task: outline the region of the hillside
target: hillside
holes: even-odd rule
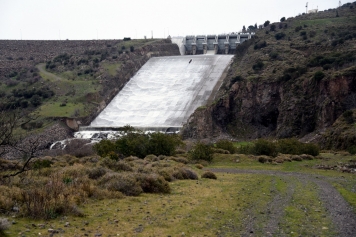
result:
[[[153,56],[179,55],[178,47],[167,40],[157,40],[153,39],[139,40],[123,39],[125,40],[98,40],[76,41],[69,40],[57,41],[19,41],[0,40],[0,110],[14,111],[19,109],[25,114],[31,114],[36,120],[22,125],[23,129],[37,129],[52,125],[57,119],[63,119],[75,130],[77,123],[67,119],[72,117],[83,124],[89,124],[93,118],[97,115],[146,61]]]
[[[303,137],[307,135],[323,133],[344,112],[355,107],[356,86],[355,82],[356,70],[356,3],[342,5],[339,9],[331,9],[321,12],[289,18],[282,22],[273,23],[257,31],[254,38],[241,44],[238,48],[234,61],[214,103],[195,112],[185,126],[183,133],[184,137],[197,138],[217,137],[222,135],[226,135],[238,138],[274,137],[278,138],[293,137]]]

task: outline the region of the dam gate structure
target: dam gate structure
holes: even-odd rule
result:
[[[213,35],[199,35],[195,36],[193,35],[189,35],[183,38],[181,43],[176,40],[171,41],[177,44],[181,47],[181,51],[182,55],[189,55],[212,54],[234,54],[239,44],[243,43],[245,41],[251,39],[255,32],[249,32],[247,33],[240,33]]]

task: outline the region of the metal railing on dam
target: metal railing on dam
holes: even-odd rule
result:
[[[136,74],[125,86],[99,115],[94,119],[89,127],[84,127],[80,130],[108,130],[129,125],[143,130],[147,130],[167,132],[177,132],[188,119],[191,114],[199,107],[205,105],[213,96],[220,86],[222,82],[222,75],[232,60],[233,55],[197,55],[193,56],[152,57]]]
[[[251,38],[254,34],[254,32],[250,32],[246,33],[235,33],[231,34],[209,35],[199,35],[195,36],[193,35],[182,37],[173,37],[172,42],[177,44],[180,49],[181,55],[186,55],[209,54],[234,54],[238,45]]]

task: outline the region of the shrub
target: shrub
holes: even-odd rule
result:
[[[355,155],[356,153],[356,145],[351,145],[353,146],[348,147],[347,151],[352,155]]]
[[[343,117],[348,124],[352,124],[354,121],[353,116],[353,112],[352,110],[349,110],[345,111],[343,114],[342,113]]]
[[[92,169],[87,170],[88,176],[90,179],[94,179],[94,180],[98,179],[104,175],[106,174],[106,169],[102,167],[96,167]]]
[[[110,169],[114,171],[133,171],[133,168],[125,161],[116,161],[109,158],[104,158],[101,163],[101,165]]]
[[[317,145],[310,143],[303,143],[294,138],[290,138],[292,139],[282,139],[277,142],[277,148],[279,153],[295,155],[307,154],[310,155],[315,156],[319,155],[319,151],[320,149]]]
[[[276,40],[279,40],[285,37],[285,33],[281,32],[276,34],[275,35]]]
[[[295,28],[295,32],[300,32],[298,31],[302,30],[303,27],[302,26],[298,26]]]
[[[263,23],[264,27],[267,27],[270,23],[270,21],[268,20],[266,21],[265,21],[264,25]]]
[[[314,77],[313,77],[316,82],[318,82],[324,78],[325,76],[325,74],[321,71],[317,71],[316,73],[315,71]]]
[[[109,140],[101,140],[100,142],[95,144],[93,148],[94,150],[99,156],[104,157],[108,156],[109,153],[117,150],[115,145],[114,142],[113,142]]]
[[[230,152],[230,154],[236,153],[237,150],[233,143],[234,142],[232,142],[228,140],[220,140],[216,143],[216,147],[222,149],[226,150]]]
[[[36,160],[33,165],[33,168],[36,169],[46,168],[51,167],[51,166],[53,163],[52,161],[48,160]]]
[[[280,19],[280,22],[284,22],[286,19],[287,18],[283,17]]]
[[[271,32],[272,31],[275,31],[276,25],[272,24],[270,27]]]
[[[319,155],[320,150],[319,146],[315,144],[307,143],[308,144],[304,144],[302,150],[303,152],[301,153],[306,154],[310,155],[315,156]]]
[[[130,46],[130,51],[133,52],[134,52],[134,46]]]
[[[204,172],[201,176],[201,178],[213,179],[217,179],[217,177],[214,173],[210,171],[208,171]]]
[[[188,155],[190,159],[195,160],[204,160],[210,162],[212,161],[213,157],[213,151],[210,145],[202,143],[203,142],[197,142],[189,152]]]
[[[255,62],[257,63],[252,66],[253,70],[257,70],[256,71],[260,70],[264,67],[264,63],[263,62],[259,60],[260,61]]]
[[[195,167],[199,169],[203,169],[204,167],[204,166],[200,164],[196,164]]]
[[[266,41],[261,41],[263,42],[259,42],[255,44],[254,48],[255,50],[266,47],[267,45]]]
[[[279,55],[276,51],[272,51],[269,55],[271,59],[277,59]]]
[[[175,134],[174,134],[152,133],[154,134],[150,134],[150,138],[148,144],[148,149],[147,153],[149,154],[160,155],[165,155],[170,156],[175,154],[175,151],[178,146],[182,144],[182,142],[179,136]]]
[[[126,41],[130,41],[132,39],[129,37],[124,37],[124,39],[122,40]]]
[[[277,149],[276,144],[273,143],[273,142],[263,139],[258,139],[254,144],[254,154],[257,155],[262,155],[271,156],[275,157],[277,154]]]
[[[139,182],[138,182],[134,176],[134,174],[123,173],[117,174],[109,173],[105,175],[100,179],[99,184],[103,186],[109,190],[110,191],[118,191],[128,196],[137,196],[143,192]]]
[[[138,176],[138,179],[140,183],[140,185],[143,191],[147,193],[170,193],[171,190],[169,184],[162,176],[155,174],[142,174]]]

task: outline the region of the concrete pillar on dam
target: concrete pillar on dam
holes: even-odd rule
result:
[[[234,55],[187,55],[185,56],[157,57],[151,58],[136,74],[125,86],[102,112],[91,122],[91,127],[80,130],[95,130],[115,128],[130,125],[143,130],[154,130],[167,131],[172,130],[177,131],[186,123],[190,115],[200,106],[206,105],[207,101],[211,101],[222,83],[223,78],[222,76]]]

